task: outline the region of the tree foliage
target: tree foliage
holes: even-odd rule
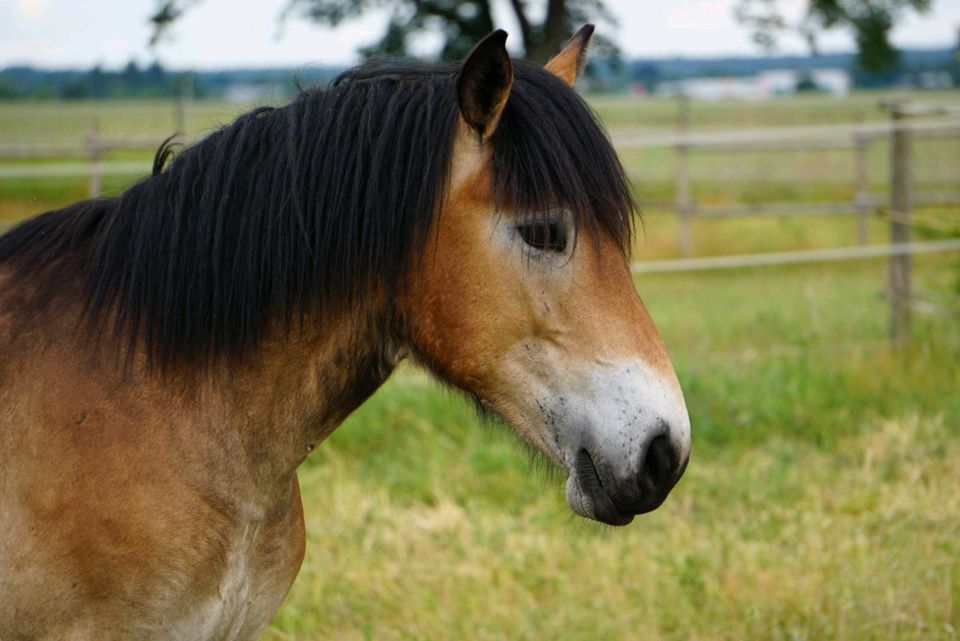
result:
[[[108,70],[97,64],[87,71],[71,70],[46,70],[27,67],[11,67],[0,73],[0,99],[46,99],[55,98],[63,100],[129,98],[151,98],[171,96],[177,93],[182,83],[190,79],[190,73],[170,73],[157,62],[142,67],[132,59],[122,70]]]
[[[425,32],[440,33],[444,40],[438,57],[450,60],[462,59],[475,43],[495,29],[492,0],[289,0],[281,18],[297,15],[332,28],[375,9],[389,12],[388,25],[380,39],[361,50],[363,56],[382,55],[405,57],[410,56],[410,43]],[[893,70],[899,61],[899,53],[890,41],[890,34],[897,20],[911,12],[923,13],[930,8],[932,0],[808,0],[805,14],[796,22],[790,22],[783,12],[788,0],[738,0],[735,11],[740,22],[753,30],[754,41],[767,48],[772,48],[780,34],[787,31],[802,34],[816,52],[817,36],[828,29],[849,29],[857,41],[859,67],[865,72],[878,73]],[[524,56],[544,63],[579,26],[590,21],[613,25],[616,21],[603,0],[510,0],[497,8],[509,7],[520,28],[518,40]],[[156,43],[170,26],[180,18],[188,7],[203,0],[155,0],[157,4],[151,20],[155,28],[152,43]],[[602,55],[617,51],[612,42],[603,37],[602,32],[593,38],[593,46]]]
[[[755,41],[766,47],[771,47],[775,44],[777,35],[785,31],[798,32],[808,40],[812,48],[816,50],[817,35],[823,31],[839,28],[846,28],[853,32],[857,45],[859,67],[870,72],[882,72],[894,68],[899,61],[899,53],[890,41],[890,33],[897,20],[910,11],[922,13],[930,8],[931,0],[809,0],[806,12],[798,23],[790,23],[783,13],[783,0],[740,0],[735,11],[739,20],[753,29]]]
[[[364,56],[383,55],[406,57],[410,55],[410,42],[425,31],[439,32],[444,39],[439,58],[453,60],[462,59],[475,43],[495,29],[492,0],[290,0],[281,16],[299,15],[323,25],[334,27],[347,20],[354,19],[371,10],[387,10],[390,16],[384,35],[376,42],[360,51]],[[523,0],[510,0],[509,7],[520,26],[519,41],[524,57],[543,62],[560,49],[568,37],[583,24],[589,22],[616,23],[602,0],[546,0],[545,4]],[[199,0],[158,0],[157,8],[151,19],[154,26],[154,43],[162,36],[166,29],[180,17],[187,7]],[[613,46],[610,40],[594,38],[594,47],[609,48]]]

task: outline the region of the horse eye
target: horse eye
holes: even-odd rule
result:
[[[516,226],[525,244],[542,251],[549,251],[561,253],[565,251],[567,244],[566,232],[562,224],[555,221],[540,221],[536,222],[526,223]]]

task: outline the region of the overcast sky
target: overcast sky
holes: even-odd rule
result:
[[[51,67],[88,67],[96,63],[115,68],[134,58],[146,63],[156,57],[167,66],[178,68],[205,68],[295,66],[320,63],[348,63],[356,61],[356,48],[377,39],[387,18],[383,13],[371,14],[333,30],[322,28],[294,16],[281,25],[277,19],[288,0],[205,0],[190,10],[155,52],[146,48],[150,31],[146,21],[155,5],[155,0],[0,0],[0,67],[26,63]],[[748,31],[737,24],[732,13],[737,0],[607,0],[607,5],[620,20],[619,28],[611,34],[629,57],[644,57],[756,54],[760,51],[751,43]],[[960,0],[934,0],[931,12],[923,17],[910,17],[895,27],[894,42],[900,46],[935,47],[955,44],[960,23]],[[823,50],[852,50],[853,42],[848,34],[840,32],[822,38]],[[516,30],[510,16],[509,4],[504,0],[496,6],[498,22],[509,31]],[[807,49],[798,38],[783,39],[779,52],[802,53]],[[796,15],[806,6],[806,0],[778,0]],[[436,42],[424,37],[418,44],[427,52]]]

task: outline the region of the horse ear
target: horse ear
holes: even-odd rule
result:
[[[494,132],[509,95],[513,79],[513,68],[505,46],[507,34],[504,30],[496,30],[477,44],[468,56],[459,73],[456,84],[459,110],[462,117],[469,126],[476,131],[482,140],[486,139]]]
[[[586,24],[574,35],[568,41],[562,50],[557,54],[546,64],[545,68],[572,86],[583,70],[586,65],[589,44],[594,31],[594,25]]]

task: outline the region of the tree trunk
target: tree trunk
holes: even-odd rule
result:
[[[549,0],[546,17],[539,37],[526,44],[526,58],[544,64],[561,49],[570,35],[569,17],[566,0]]]
[[[511,0],[511,5],[514,11],[517,20],[521,30],[521,38],[523,43],[524,53],[530,50],[531,43],[536,36],[533,32],[531,25],[527,16],[524,0]]]

